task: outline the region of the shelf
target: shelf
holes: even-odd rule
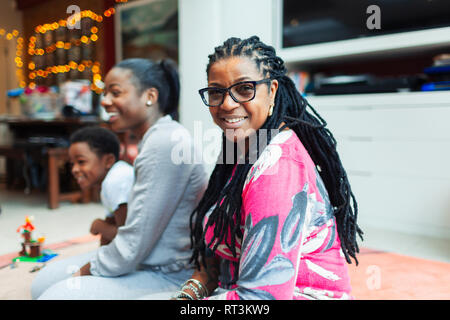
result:
[[[450,91],[437,91],[433,92],[409,92],[387,93],[358,94],[336,95],[306,96],[306,98],[313,107],[320,105],[321,108],[339,108],[352,109],[356,108],[360,109],[381,108],[414,108],[418,107],[423,108],[427,106],[441,106],[450,108]]]
[[[278,49],[279,56],[288,64],[306,65],[317,62],[337,61],[357,56],[365,56],[384,55],[404,53],[412,53],[420,50],[442,48],[450,46],[450,26],[444,28],[440,28],[408,32],[346,40],[288,48],[282,48]]]

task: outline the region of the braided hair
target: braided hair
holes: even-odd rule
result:
[[[269,142],[271,129],[278,129],[284,123],[282,128],[289,127],[295,132],[313,160],[325,185],[333,209],[342,249],[347,263],[351,263],[351,256],[358,265],[356,255],[359,251],[356,234],[362,239],[362,231],[357,224],[357,204],[345,171],[343,167],[336,149],[336,141],[332,134],[326,127],[326,122],[297,90],[292,80],[286,75],[287,71],[282,59],[277,56],[274,48],[261,42],[258,37],[254,36],[247,39],[231,38],[225,41],[223,45],[215,48],[215,52],[209,56],[209,62],[206,70],[208,75],[211,65],[219,60],[235,56],[247,57],[254,61],[257,67],[265,77],[277,80],[279,84],[275,99],[275,106],[272,116],[268,117],[266,121],[260,129],[267,129]],[[242,238],[243,234],[240,228],[241,217],[242,191],[248,173],[251,167],[249,163],[228,164],[218,161],[211,175],[205,194],[190,217],[191,235],[191,244],[194,250],[191,259],[199,267],[199,254],[204,265],[206,245],[204,239],[205,233],[208,227],[214,225],[214,237],[208,245],[214,252],[225,239],[225,243],[235,257],[236,256],[235,245],[236,237]],[[206,214],[210,214],[205,228],[202,223]],[[219,158],[225,154],[224,150],[226,143],[223,135],[222,153]],[[229,232],[232,236],[227,240]],[[258,150],[258,156],[263,150]],[[230,181],[234,169],[234,175]]]

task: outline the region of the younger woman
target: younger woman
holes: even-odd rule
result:
[[[131,299],[150,293],[175,289],[188,278],[192,271],[189,261],[191,253],[189,249],[189,216],[199,201],[204,191],[207,177],[202,165],[189,163],[175,164],[171,158],[174,147],[179,145],[180,141],[172,138],[183,136],[181,143],[186,143],[186,149],[195,152],[192,141],[187,130],[170,117],[177,111],[179,95],[179,80],[177,71],[166,60],[158,63],[144,59],[129,59],[119,63],[105,76],[105,90],[102,105],[110,117],[111,128],[115,131],[131,130],[134,135],[140,138],[139,153],[134,163],[135,180],[128,204],[127,218],[124,226],[120,227],[112,242],[88,254],[51,264],[43,269],[33,283],[32,292],[33,298],[48,299]],[[75,269],[80,270],[73,275],[81,277],[76,279],[70,278]]]

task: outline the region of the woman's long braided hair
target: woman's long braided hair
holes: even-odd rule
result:
[[[207,75],[212,64],[221,59],[236,56],[249,57],[266,78],[276,79],[279,84],[275,99],[275,105],[272,116],[268,117],[261,129],[278,129],[283,123],[295,132],[306,149],[319,170],[329,196],[333,208],[342,249],[347,262],[351,263],[350,257],[354,258],[357,265],[356,255],[359,251],[356,234],[362,239],[362,231],[357,224],[357,204],[353,194],[345,171],[336,150],[336,141],[330,131],[325,127],[326,123],[321,117],[298,92],[293,82],[287,75],[283,60],[277,56],[274,48],[261,42],[258,37],[254,36],[247,39],[231,38],[225,41],[223,45],[215,48],[214,54],[209,55],[209,62],[207,68]],[[241,219],[242,191],[248,173],[252,165],[248,163],[238,163],[232,179],[228,181],[235,166],[222,161],[217,163],[211,175],[205,194],[192,214],[190,219],[191,233],[191,244],[194,250],[191,259],[199,267],[199,253],[204,264],[206,246],[204,238],[206,229],[214,224],[214,237],[208,247],[213,243],[212,251],[216,250],[217,246],[225,240],[227,246],[236,257],[235,246],[236,237],[242,238],[242,232],[240,228]],[[207,224],[203,229],[203,218],[213,206],[215,206],[209,217]],[[222,149],[226,147],[225,137],[223,137]],[[229,231],[232,237],[226,237]],[[307,107],[311,109],[312,113],[308,112]],[[223,149],[220,157],[225,154]],[[258,150],[259,155],[263,150]]]

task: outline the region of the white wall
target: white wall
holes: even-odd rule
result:
[[[214,48],[220,45],[230,36],[245,38],[255,35],[259,36],[264,42],[271,44],[273,37],[273,25],[272,0],[179,0],[179,69],[182,86],[181,91],[180,116],[181,122],[194,134],[198,136],[201,128],[204,135],[207,130],[217,130],[211,119],[208,109],[202,102],[198,93],[199,89],[205,87],[207,83],[206,74],[206,67],[208,60],[208,55],[214,52]],[[209,163],[206,168],[211,171],[214,165]]]

